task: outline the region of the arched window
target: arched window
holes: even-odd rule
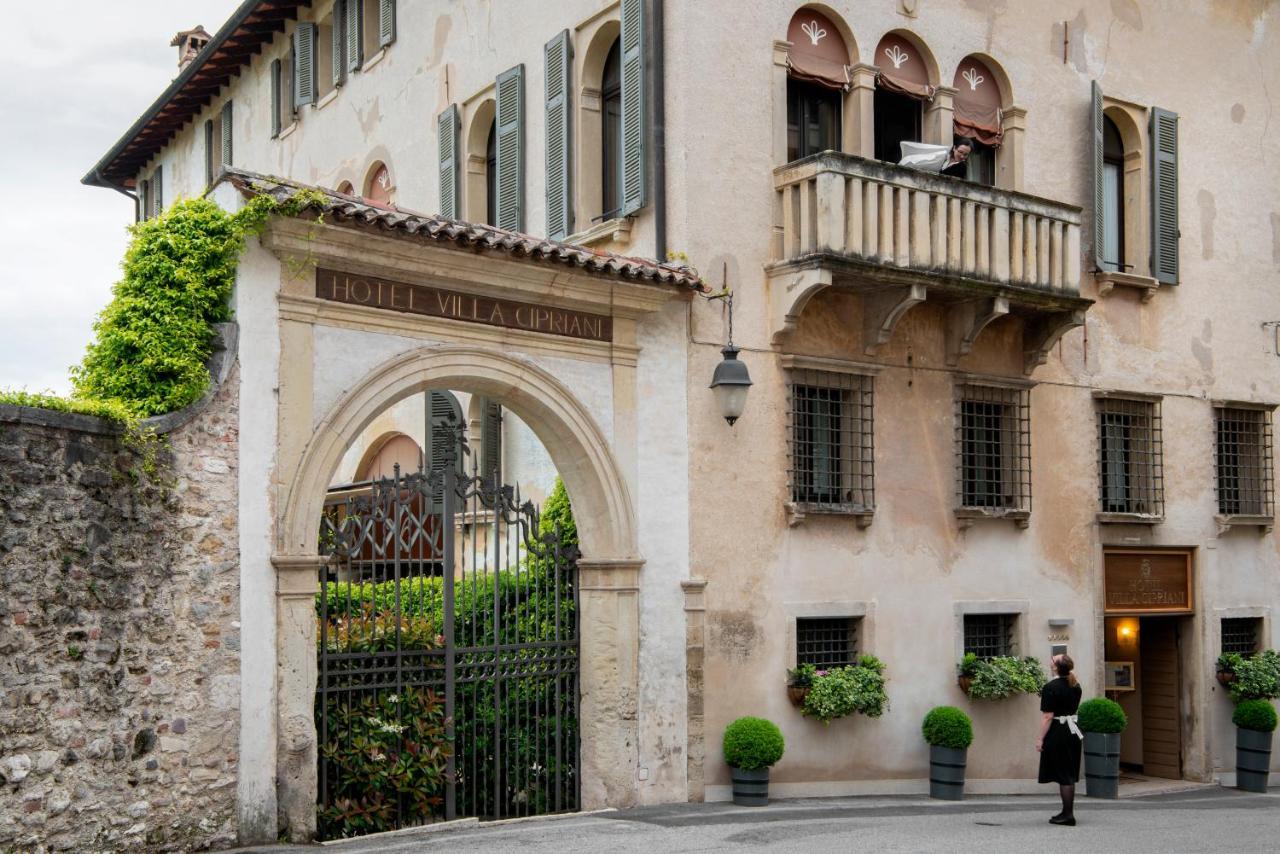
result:
[[[601,218],[606,219],[615,217],[621,206],[622,159],[621,154],[622,98],[621,41],[619,37],[612,45],[606,57],[603,73],[601,91],[601,164],[602,196],[603,210]]]
[[[966,57],[957,67],[952,86],[957,90],[954,99],[953,135],[957,138],[969,138],[975,142],[968,160],[967,180],[991,186],[996,184],[996,151],[1003,142],[1001,111],[1003,95],[998,77],[988,65],[975,57]]]
[[[355,195],[354,188],[350,181],[342,181],[336,189],[338,193],[354,196]]]
[[[896,33],[888,33],[880,41],[875,51],[874,62],[878,70],[877,85],[874,97],[874,130],[876,159],[897,164],[902,157],[901,142],[921,142],[923,127],[923,103],[932,97],[936,90],[930,79],[929,69],[919,48],[909,40]]]
[[[400,474],[404,476],[419,471],[423,465],[422,451],[412,438],[403,434],[397,434],[386,439],[377,446],[373,454],[364,461],[356,475],[356,481],[376,480],[394,477],[398,465]]]
[[[486,189],[485,200],[485,224],[496,225],[497,215],[496,166],[497,162],[496,145],[496,122],[490,122],[486,141],[485,158],[485,185]]]
[[[1127,265],[1122,262],[1125,256],[1124,146],[1119,129],[1110,117],[1103,116],[1103,162],[1102,183],[1104,212],[1103,225],[1103,269],[1122,272]]]
[[[787,159],[793,161],[824,150],[841,150],[841,109],[843,92],[848,90],[848,49],[835,24],[825,16],[811,9],[801,9],[790,20],[787,39],[792,46],[788,54],[787,105]]]
[[[368,202],[379,205],[390,205],[392,201],[393,186],[388,167],[383,163],[379,162],[371,169],[366,184],[363,195]]]

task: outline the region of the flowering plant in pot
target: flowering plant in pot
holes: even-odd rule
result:
[[[748,716],[735,720],[725,729],[722,745],[724,761],[730,766],[733,788],[733,802],[738,805],[751,806],[763,806],[768,804],[768,790],[769,768],[782,758],[785,745],[783,736],[777,725],[766,719]]]
[[[1041,663],[1034,657],[997,656],[989,658],[980,658],[973,653],[966,653],[957,667],[960,687],[972,699],[1003,699],[1019,693],[1038,694],[1047,681]]]
[[[856,664],[823,671],[815,671],[808,691],[803,701],[802,712],[805,716],[815,718],[827,724],[834,719],[858,713],[871,717],[880,717],[887,708],[888,698],[885,690],[884,663],[874,656],[862,655]]]
[[[825,676],[827,671],[819,671],[814,664],[803,663],[787,671],[787,679],[788,696],[792,704],[799,707],[803,705],[815,678],[820,674]]]
[[[971,720],[962,710],[947,705],[933,708],[925,717],[922,724],[922,734],[926,743],[930,745],[930,797],[947,800],[962,800],[968,746],[974,741]]]
[[[1277,713],[1268,699],[1244,699],[1235,708],[1232,719],[1237,728],[1237,789],[1259,793],[1266,793],[1269,774],[1273,733],[1277,726]]]
[[[1127,726],[1127,717],[1118,703],[1106,698],[1093,698],[1080,704],[1077,714],[1079,727],[1085,734],[1083,746],[1087,797],[1114,799],[1118,796],[1120,750],[1120,735]]]

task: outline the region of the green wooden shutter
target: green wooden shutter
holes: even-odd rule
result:
[[[1093,242],[1094,270],[1099,271],[1104,270],[1105,238],[1104,168],[1104,123],[1102,93],[1097,81],[1091,83],[1091,117],[1090,124],[1092,137],[1093,224]]]
[[[482,403],[482,439],[481,456],[482,476],[495,479],[501,486],[502,438],[502,408],[500,404],[483,398]]]
[[[346,55],[347,69],[352,72],[359,71],[362,63],[362,0],[345,0],[345,23]]]
[[[427,395],[425,416],[426,424],[425,447],[426,471],[430,473],[443,470],[450,453],[450,445],[457,437],[456,426],[462,423],[461,408],[453,394],[446,391],[429,391]],[[432,513],[440,513],[443,509],[443,480],[441,486],[432,492]],[[455,465],[460,475],[463,471],[461,454],[454,451]]]
[[[158,165],[153,174],[151,185],[152,185],[153,203],[152,216],[158,216],[163,213],[164,208],[163,197],[163,165]]]
[[[381,47],[386,47],[394,42],[396,34],[396,0],[379,0],[379,43]]]
[[[229,100],[224,106],[221,112],[221,164],[223,168],[231,166],[233,162],[233,103]]]
[[[334,88],[342,87],[346,77],[345,44],[346,4],[345,0],[335,0],[332,15],[331,40],[331,67],[332,81]]]
[[[523,170],[523,63],[500,74],[496,81],[496,167],[497,227],[518,231],[523,231]]]
[[[645,205],[646,176],[645,171],[644,37],[643,0],[621,0],[621,40],[622,88],[621,95],[622,183],[621,215],[633,214]]]
[[[207,187],[212,185],[215,177],[215,160],[214,153],[215,138],[213,121],[210,119],[205,121],[204,126],[205,164],[205,182]]]
[[[457,105],[452,104],[438,116],[438,143],[440,194],[440,211],[442,216],[454,219],[458,219],[459,175],[458,161],[459,111]]]
[[[293,34],[294,52],[294,96],[293,101],[295,108],[305,104],[314,104],[316,100],[315,49],[316,25],[312,23],[298,23]]]
[[[281,114],[282,106],[283,64],[279,58],[272,61],[270,68],[271,96],[271,138],[277,138],[282,130]]]
[[[1152,149],[1152,244],[1151,266],[1153,275],[1161,284],[1177,284],[1179,277],[1179,260],[1178,247],[1179,239],[1178,182],[1177,160],[1178,156],[1178,117],[1176,113],[1154,107],[1151,116],[1150,138]]]
[[[148,180],[143,180],[139,183],[138,196],[138,203],[137,207],[139,220],[146,220],[150,218],[151,214],[151,206],[150,183]]]
[[[547,233],[551,239],[561,240],[573,230],[571,147],[571,82],[572,48],[567,28],[545,45],[546,125],[546,175]]]

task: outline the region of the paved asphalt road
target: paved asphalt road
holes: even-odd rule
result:
[[[1103,802],[1077,799],[1077,828],[1050,826],[1046,819],[1059,808],[1055,797],[974,797],[956,805],[916,797],[788,800],[763,808],[738,808],[725,804],[691,804],[502,823],[459,823],[429,831],[404,832],[324,846],[324,854],[409,854],[413,852],[553,854],[666,854],[746,850],[816,854],[823,852],[1068,852],[1072,854],[1210,852],[1280,852],[1280,788],[1259,796],[1218,788]],[[282,846],[253,851],[317,850]]]

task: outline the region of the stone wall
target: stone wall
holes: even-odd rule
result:
[[[95,420],[0,406],[0,851],[186,851],[233,845],[237,765],[240,643],[236,515],[237,387],[235,372],[207,407],[170,434],[155,477],[142,474],[140,454]]]

